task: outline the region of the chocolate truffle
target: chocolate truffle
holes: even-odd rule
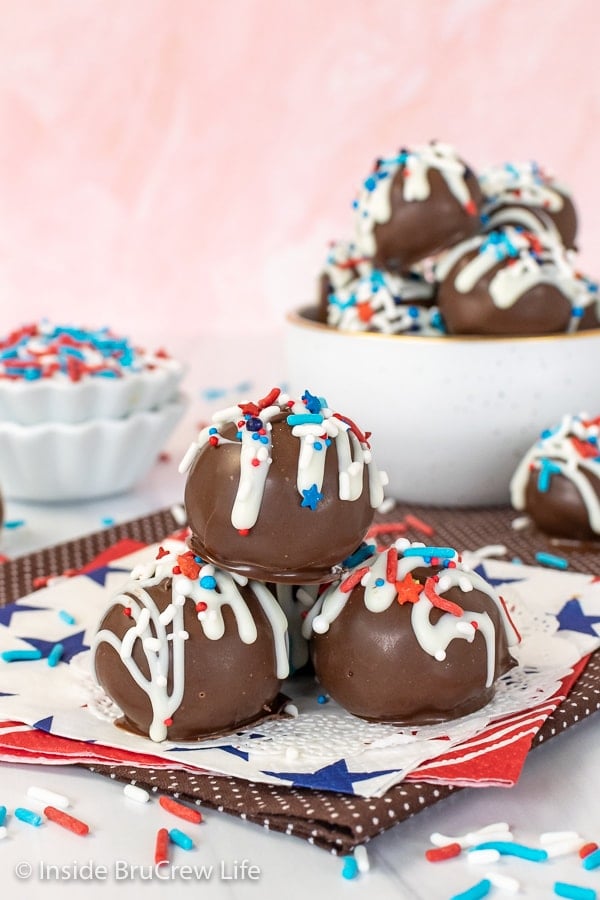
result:
[[[213,415],[214,425],[205,427],[182,461],[180,471],[188,471],[184,499],[191,535],[188,546],[204,560],[263,581],[308,584],[330,580],[343,562],[361,542],[383,497],[383,477],[372,461],[368,437],[351,420],[329,409],[325,400],[306,391],[301,401],[291,400],[276,388],[258,402],[243,403]]]
[[[575,272],[561,244],[512,226],[464,241],[447,252],[435,268],[438,281],[437,301],[448,332],[457,335],[536,335],[566,332],[598,326],[597,296],[590,287],[591,283]]]
[[[275,710],[281,681],[288,675],[285,615],[266,586],[198,562],[191,550],[178,555],[161,550],[153,564],[135,571],[101,621],[93,646],[95,673],[100,684],[124,714],[120,724],[157,742],[194,740],[229,732],[265,718]]]
[[[500,596],[480,575],[462,566],[455,550],[448,548],[431,548],[401,540],[386,551],[376,553],[326,591],[306,620],[306,631],[311,633],[311,651],[317,678],[329,695],[348,711],[367,720],[405,725],[423,725],[447,720],[479,710],[493,698],[496,680],[516,664],[508,649],[520,640]]]
[[[437,308],[433,306],[435,286],[416,272],[403,275],[373,268],[369,272],[328,294],[327,322],[330,326],[349,331],[369,331],[390,334],[404,333],[433,335],[443,333],[443,324]]]
[[[326,324],[328,319],[329,295],[345,291],[350,285],[364,274],[368,273],[372,267],[369,259],[360,253],[356,245],[353,241],[342,240],[333,242],[330,247],[324,267],[319,278],[317,313],[317,320]]]
[[[577,227],[577,215],[568,189],[535,162],[512,163],[491,167],[480,174],[479,183],[484,196],[482,215],[484,222],[491,219],[494,226],[506,224],[522,225],[536,233],[549,230],[556,231],[565,247],[574,250]]]
[[[377,160],[374,171],[368,176],[355,203],[356,242],[360,250],[372,259],[375,267],[404,272],[417,263],[479,232],[482,195],[476,176],[458,156],[453,148],[437,141],[423,146],[401,150],[397,155]]]
[[[585,414],[564,416],[558,427],[544,431],[538,440],[522,459],[513,476],[510,487],[512,504],[515,509],[525,511],[541,531],[552,537],[586,542],[600,540],[600,448],[598,442],[600,427],[600,417],[590,418]]]

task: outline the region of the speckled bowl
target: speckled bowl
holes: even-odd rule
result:
[[[146,476],[186,408],[187,400],[181,393],[155,410],[143,410],[121,418],[96,418],[77,424],[50,422],[34,425],[23,425],[11,422],[0,422],[0,469],[4,491],[8,498],[37,502],[61,502],[93,499],[127,491]]]
[[[600,353],[600,330],[540,337],[504,338],[427,337],[339,331],[317,322],[315,308],[306,307],[287,315],[285,341],[288,387],[292,395],[300,394],[307,388],[341,407],[373,434],[372,447],[379,468],[387,471],[390,480],[387,495],[409,502],[453,506],[474,506],[509,503],[509,481],[519,460],[544,427],[572,410],[585,410],[591,414],[600,413],[600,381],[595,374]]]

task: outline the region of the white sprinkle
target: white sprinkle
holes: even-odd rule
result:
[[[370,869],[370,863],[366,847],[363,845],[358,845],[354,850],[354,855],[358,868],[359,872],[364,873],[368,872]]]
[[[27,796],[35,800],[37,800],[47,805],[51,805],[63,810],[68,808],[70,804],[69,798],[61,794],[53,792],[37,786],[30,786],[27,791]]]
[[[288,715],[295,718],[298,717],[299,713],[298,707],[295,704],[289,703],[285,705],[285,706],[283,711]]]
[[[497,862],[500,858],[500,854],[498,850],[490,848],[489,849],[473,850],[469,853],[467,858],[469,864],[480,865],[486,865]]]
[[[557,831],[555,832],[550,832],[542,833],[539,840],[542,847],[545,847],[551,844],[571,839],[581,839],[577,832],[573,831]]]
[[[578,852],[584,842],[579,836],[575,835],[574,836],[550,842],[544,846],[549,858],[551,858],[566,855]]]
[[[441,662],[445,660],[446,658],[446,653],[444,650],[440,649],[436,651],[434,655],[436,660]]]
[[[145,790],[133,784],[127,784],[123,789],[124,795],[130,799],[140,803],[147,803],[150,797],[149,793]]]
[[[2,840],[6,837],[7,831],[6,827],[4,826],[0,826],[0,840]]]
[[[173,619],[175,615],[176,610],[172,603],[168,605],[159,616],[159,620],[161,624],[166,625],[170,623]]]
[[[325,618],[325,617],[319,615],[314,618],[312,624],[313,631],[318,634],[323,634],[327,632],[329,628],[329,624]]]
[[[396,499],[389,497],[383,500],[379,507],[377,511],[381,514],[386,514],[392,511],[396,504]]]
[[[523,530],[529,526],[531,521],[530,516],[521,516],[512,520],[511,525],[512,529],[518,531]]]
[[[178,525],[184,525],[187,520],[186,512],[184,506],[181,504],[174,504],[170,509],[171,514],[175,520]]]
[[[489,873],[486,873],[485,876],[493,886],[509,893],[515,894],[520,891],[520,883],[514,878],[510,876],[493,872]]]
[[[387,473],[388,472],[382,471],[380,470],[379,474],[380,478],[380,482],[382,486],[387,486],[389,483],[389,477]]]

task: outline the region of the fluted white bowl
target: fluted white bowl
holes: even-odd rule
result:
[[[176,396],[184,371],[183,365],[172,359],[164,359],[157,367],[140,371],[126,371],[119,377],[84,376],[78,381],[71,381],[68,376],[60,373],[52,377],[34,381],[1,379],[0,384],[0,420],[26,425],[34,425],[46,422],[82,423],[90,419],[108,418],[119,419],[138,411],[158,409]]]
[[[26,425],[10,422],[0,422],[0,472],[4,492],[7,497],[26,501],[59,502],[92,499],[125,492],[143,479],[151,468],[186,408],[188,398],[180,394],[154,410],[143,410],[121,418],[96,418],[77,424],[50,422],[34,425]]]
[[[288,387],[294,397],[307,388],[357,420],[360,427],[371,431],[374,460],[389,476],[388,494],[403,501],[433,505],[474,506],[509,503],[509,482],[520,458],[543,430],[567,413],[585,410],[594,416],[600,413],[600,379],[596,376],[600,354],[600,330],[550,336],[511,338],[439,337],[343,332],[317,322],[314,308],[307,307],[287,315],[285,343]]]

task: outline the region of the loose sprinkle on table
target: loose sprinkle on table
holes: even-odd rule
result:
[[[185,850],[190,850],[194,848],[194,843],[191,837],[178,829],[170,829],[168,833],[171,842]]]
[[[535,862],[542,862],[548,860],[548,852],[544,849],[529,847],[515,842],[507,841],[488,841],[475,845],[474,850],[481,850],[492,849],[496,850],[502,855],[513,856]]]
[[[140,803],[146,803],[151,798],[148,792],[142,788],[133,784],[127,784],[123,789],[123,794],[130,799]]]
[[[18,520],[9,520],[4,522],[4,528],[12,530],[22,527],[26,524],[26,520],[20,519]]]
[[[437,862],[446,860],[458,856],[462,850],[461,844],[457,842],[453,842],[440,846],[428,849],[425,853],[426,859],[430,862]]]
[[[491,889],[491,881],[487,878],[486,877],[465,891],[454,895],[449,900],[480,900],[488,895]]]
[[[354,856],[347,856],[343,858],[343,865],[341,874],[344,879],[351,880],[357,877],[359,873],[358,864]]]
[[[89,826],[84,822],[59,809],[52,806],[45,806],[44,813],[47,819],[64,828],[80,836],[86,836],[89,832]]]
[[[70,801],[68,797],[64,795],[33,785],[27,789],[27,796],[32,799],[39,801],[45,804],[63,809],[67,809],[70,805]]]
[[[553,888],[555,895],[572,900],[596,900],[597,894],[595,890],[590,888],[580,886],[568,883],[556,881]]]
[[[36,827],[42,825],[42,817],[33,811],[22,807],[17,807],[14,812],[14,816],[21,821]]]
[[[189,822],[198,824],[204,820],[200,811],[187,806],[167,796],[161,796],[159,799],[159,804],[162,808],[176,816]]]
[[[0,656],[5,662],[25,661],[38,660],[42,658],[42,652],[38,649],[34,649],[30,650],[11,650],[3,651]]]
[[[169,831],[165,828],[160,828],[157,832],[156,837],[154,857],[154,861],[156,865],[168,863],[169,859],[168,849],[169,843]]]
[[[538,563],[542,565],[561,570],[565,570],[569,567],[569,563],[566,558],[556,555],[540,551],[535,554],[535,558]]]

